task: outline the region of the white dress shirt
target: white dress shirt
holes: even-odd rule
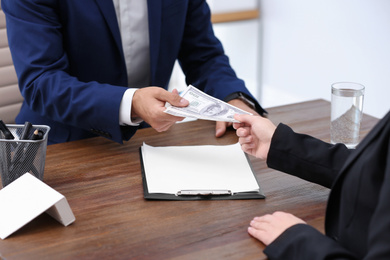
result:
[[[149,39],[148,17],[147,0],[113,0],[121,36],[123,50],[126,66],[128,78],[128,83],[129,89],[125,92],[120,106],[119,121],[120,125],[130,125],[137,126],[142,120],[140,119],[131,119],[131,111],[132,99],[135,91],[139,88],[145,87],[149,85],[150,73],[150,62]]]

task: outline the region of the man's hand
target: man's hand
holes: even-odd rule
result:
[[[254,115],[259,115],[256,111],[251,108],[241,100],[239,99],[234,99],[228,102],[228,103],[236,107],[251,113]],[[231,122],[223,122],[219,121],[217,122],[216,123],[216,137],[220,137],[224,135],[226,131],[227,127],[233,126]]]
[[[181,97],[176,89],[172,91],[172,93],[165,90],[159,87],[147,87],[136,90],[133,96],[132,105],[131,116],[141,118],[157,131],[160,132],[168,130],[170,127],[178,121],[181,121],[185,118],[173,116],[163,112],[165,109],[165,103],[168,102],[174,106],[180,107],[184,107],[188,106],[189,102],[185,99]]]

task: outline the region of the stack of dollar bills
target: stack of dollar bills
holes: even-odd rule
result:
[[[234,122],[239,122],[233,118],[235,114],[247,114],[251,115],[252,114],[229,104],[216,98],[212,97],[191,85],[189,85],[181,94],[181,96],[189,101],[189,105],[186,107],[176,107],[166,102],[166,109],[164,112],[175,116],[193,118],[207,120],[217,121]]]

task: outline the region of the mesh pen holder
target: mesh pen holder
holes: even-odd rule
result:
[[[19,139],[23,129],[24,125],[10,124],[7,127],[13,135],[15,139],[5,139],[4,135],[0,130],[0,175],[3,188],[24,174],[28,172],[32,174],[39,179],[43,181],[43,176],[45,164],[47,144],[48,134],[50,130],[50,126],[40,125],[33,125],[27,138],[23,140]],[[32,140],[35,130],[41,131],[41,139],[36,140]]]

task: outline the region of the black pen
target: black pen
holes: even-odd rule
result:
[[[5,146],[4,152],[1,152],[2,156],[2,160],[4,164],[4,169],[7,170],[8,170],[11,163],[11,143],[7,142],[4,142],[4,146]],[[4,136],[4,139],[9,140],[15,139],[13,135],[6,125],[1,119],[0,122],[0,129]],[[7,183],[6,181],[2,179],[3,186]],[[2,176],[7,176],[8,179],[8,174],[6,174]]]
[[[29,133],[32,127],[32,124],[31,123],[26,121],[22,130],[22,132],[19,139],[22,140],[27,140],[29,135]]]
[[[10,131],[2,120],[0,120],[0,129],[3,133],[5,138],[3,139],[7,139],[9,140],[14,139],[14,137]]]
[[[11,161],[11,165],[9,167],[9,174],[10,180],[11,182],[21,176],[24,172],[20,172],[23,170],[22,167],[22,158],[24,154],[25,144],[24,142],[19,142],[15,150],[14,155]],[[20,135],[19,140],[28,140],[29,133],[32,127],[31,123],[26,121],[23,128],[22,127],[22,132]]]
[[[34,161],[40,145],[40,141],[39,143],[28,143],[26,148],[25,155],[22,161],[28,171],[32,171],[32,172],[37,178],[41,177],[39,172],[36,168],[34,164]],[[42,130],[36,129],[33,133],[31,140],[42,140],[44,135],[44,133]]]
[[[20,142],[16,148],[15,151],[14,156],[12,159],[11,164],[11,168],[13,164],[18,162],[19,161],[20,161],[22,154],[23,156],[23,151],[26,143]],[[27,140],[28,138],[29,133],[32,126],[33,125],[29,122],[25,122],[22,132],[20,136],[19,140]]]

